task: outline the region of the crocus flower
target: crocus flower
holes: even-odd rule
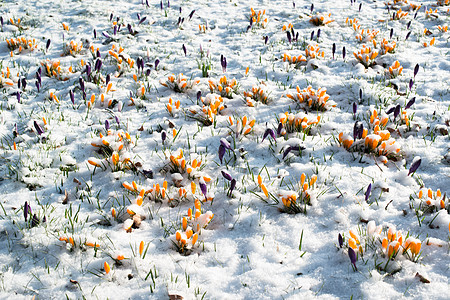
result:
[[[275,142],[276,140],[275,131],[274,133],[273,129],[269,128],[267,129],[266,129],[265,133],[264,133],[262,141],[264,141],[264,140],[269,134],[273,139]]]
[[[225,147],[221,144],[219,147],[218,153],[221,164],[223,161],[223,157],[225,153]]]
[[[48,50],[51,44],[51,40],[49,38],[46,43],[46,50]]]
[[[371,193],[371,189],[372,187],[371,183],[370,183],[366,190],[365,195],[365,201],[367,202],[369,199]]]
[[[405,108],[406,109],[410,108],[415,102],[415,97],[414,97],[410,99],[406,105]]]
[[[230,181],[232,181],[233,178],[232,178],[230,174],[222,170],[221,172],[224,178]]]
[[[27,202],[28,201],[25,201],[24,208],[24,218],[26,223],[27,221],[29,210],[29,206]]]
[[[34,214],[31,221],[31,227],[35,227],[39,225],[40,222],[36,214]]]
[[[354,267],[357,272],[356,261],[356,255],[355,251],[351,248],[348,249],[348,254],[352,264],[353,264]]]
[[[38,135],[42,135],[44,132],[41,126],[35,121],[34,122],[34,126],[36,130]]]
[[[339,232],[338,239],[339,247],[342,248],[343,246],[343,238],[341,234]]]
[[[405,39],[405,41],[408,39],[411,33],[411,31],[409,31],[406,36]]]
[[[335,57],[336,45],[337,44],[333,43],[332,48],[332,54],[334,60]]]
[[[192,10],[189,15],[189,19],[190,21],[193,16],[195,12],[195,10]]]
[[[416,64],[415,68],[414,69],[414,78],[416,76],[419,70],[419,64]]]
[[[415,173],[415,172],[419,167],[421,163],[421,158],[419,157],[415,157],[407,175],[408,177],[411,174]]]
[[[183,43],[182,48],[182,49],[186,57],[187,51],[185,46]]]
[[[235,188],[236,184],[236,180],[234,179],[232,179],[231,182],[230,187],[228,192],[228,196],[231,197],[232,193]]]

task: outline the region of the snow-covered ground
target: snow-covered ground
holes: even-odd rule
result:
[[[285,299],[361,299],[399,298],[448,299],[450,287],[449,227],[450,159],[450,59],[449,34],[450,8],[446,0],[404,1],[280,1],[140,0],[126,1],[18,1],[1,2],[0,54],[1,58],[0,151],[0,298],[9,299],[127,299]]]

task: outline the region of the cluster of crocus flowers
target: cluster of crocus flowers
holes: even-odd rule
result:
[[[408,15],[408,12],[405,12],[400,8],[392,14],[392,18],[390,19],[395,20],[400,20],[404,18]]]
[[[295,66],[296,68],[306,63],[307,61],[306,57],[302,55],[294,56],[289,55],[286,53],[284,53],[283,56],[283,62],[287,62],[290,64],[296,65]]]
[[[390,78],[394,78],[400,75],[401,75],[403,68],[398,61],[396,61],[389,67],[388,72],[388,76],[389,74]]]
[[[437,0],[437,5],[440,6],[445,6],[450,5],[450,0]]]
[[[375,39],[379,32],[379,30],[371,29],[361,29],[355,37],[359,42],[363,42],[364,43],[369,42]]]
[[[293,27],[292,23],[290,23],[287,25],[284,24],[282,27],[282,31],[285,31],[293,29]]]
[[[256,121],[254,118],[250,118],[245,115],[242,117],[235,117],[234,121],[230,116],[229,119],[230,127],[232,131],[236,136],[236,137],[241,136],[245,136],[252,132],[253,128],[254,124],[255,126]]]
[[[9,68],[8,66],[6,72],[2,70],[0,76],[0,88],[9,87],[15,86],[14,85],[14,83],[12,79],[11,78],[11,73]]]
[[[182,218],[181,230],[178,230],[172,238],[172,240],[180,253],[187,253],[187,251],[191,250],[197,242],[202,229],[206,228],[211,221],[214,215],[211,211],[202,212],[201,203],[198,199],[194,203],[194,213],[191,208],[188,209],[187,216]]]
[[[7,45],[11,52],[17,49],[19,54],[20,53],[25,50],[33,51],[33,50],[37,48],[38,45],[35,39],[28,39],[24,37],[20,37],[16,38],[6,39]]]
[[[66,75],[70,72],[65,70],[60,66],[60,61],[58,60],[52,60],[46,59],[48,60],[41,61],[41,65],[44,67],[45,73],[45,74],[49,77],[55,78],[62,81],[66,81],[70,78]]]
[[[286,96],[291,99],[295,101],[300,103],[304,103],[313,110],[317,110],[324,111],[336,106],[336,102],[329,100],[330,96],[326,92],[326,88],[320,88],[315,90],[310,86],[302,90],[297,86],[296,88],[297,92],[296,94],[287,94]]]
[[[232,94],[237,92],[239,86],[237,80],[233,78],[233,79],[229,80],[226,76],[222,76],[218,81],[211,79],[208,81],[211,94],[212,93],[216,93],[223,97],[229,98],[231,99],[232,98]]]
[[[350,151],[359,151],[369,153],[373,153],[378,156],[381,162],[387,163],[388,158],[395,159],[397,158],[400,152],[400,147],[396,144],[394,139],[390,137],[390,132],[387,130],[381,130],[379,124],[375,125],[373,129],[373,133],[369,133],[369,130],[363,127],[362,123],[356,121],[353,132],[353,137],[349,135],[345,135],[342,131],[339,135],[339,142],[345,148]],[[385,122],[383,126],[388,122],[387,116],[382,122]],[[379,123],[379,119],[377,119],[373,124]]]
[[[171,116],[175,116],[175,114],[179,112],[181,103],[180,104],[180,100],[173,101],[172,98],[169,98],[168,103],[166,106],[167,110]]]
[[[448,25],[440,26],[439,24],[437,27],[440,32],[444,33],[448,31]]]
[[[433,46],[435,43],[435,37],[434,37],[428,42],[424,42],[423,45],[424,47]]]
[[[352,264],[355,264],[358,255],[363,255],[363,251],[375,250],[375,254],[378,254],[386,258],[387,262],[383,269],[387,271],[388,262],[402,256],[414,262],[417,262],[420,256],[421,244],[422,244],[420,240],[411,236],[404,237],[401,232],[396,230],[394,227],[389,227],[384,233],[381,225],[376,226],[376,222],[372,220],[368,222],[366,230],[362,228],[359,232],[353,229],[349,230],[348,235],[346,238],[347,242],[346,244]],[[339,245],[342,249],[344,245],[344,238],[339,233]]]
[[[356,52],[352,52],[357,60],[367,68],[375,64],[375,59],[378,55],[378,51],[369,47],[364,44],[361,49]]]
[[[419,205],[421,205],[423,211],[430,212],[437,211],[441,209],[446,209],[449,203],[448,199],[446,199],[446,194],[442,195],[442,194],[439,188],[434,192],[433,193],[432,189],[428,189],[424,187],[424,188],[420,189],[417,196],[419,198],[416,200],[420,201]]]
[[[331,13],[327,14],[325,14],[317,13],[317,14],[311,17],[309,21],[311,23],[315,25],[316,26],[321,26],[326,25],[334,21],[335,20],[331,18]]]
[[[169,76],[168,76],[167,80],[163,80],[163,79],[160,80],[160,84],[173,90],[176,92],[183,93],[190,89],[191,89],[201,81],[199,79],[189,80],[186,76],[181,73],[177,75],[173,74]]]
[[[310,44],[306,47],[305,51],[305,55],[307,60],[314,59],[324,58],[324,51],[321,51],[320,48],[317,44]]]
[[[121,130],[116,132],[108,128],[106,136],[99,132],[99,137],[94,139],[91,143],[92,147],[98,148],[97,152],[105,157],[102,159],[91,157],[88,159],[88,163],[98,168],[105,169],[109,165],[113,172],[126,169],[129,169],[133,167],[131,161],[130,154],[126,149],[133,143],[130,134]]]
[[[382,253],[390,260],[394,260],[397,256],[402,255],[407,257],[412,261],[416,262],[420,254],[421,246],[421,242],[419,239],[412,237],[404,238],[401,232],[396,230],[394,227],[389,227],[385,236],[380,236],[381,242]]]
[[[256,12],[253,8],[251,8],[250,23],[251,26],[257,28],[264,28],[266,27],[268,23],[268,19],[266,16],[266,12],[265,10]]]
[[[120,72],[131,71],[135,63],[135,59],[134,61],[129,55],[124,52],[124,48],[121,47],[114,44],[112,44],[111,48],[112,49],[108,51],[108,53],[116,62],[117,70]]]
[[[246,91],[243,92],[247,106],[254,107],[256,103],[256,102],[260,102],[264,104],[267,104],[270,98],[269,97],[269,93],[265,85],[260,85],[256,86],[253,86],[250,90]]]
[[[359,23],[358,25],[359,21],[359,20],[355,18],[353,19],[349,19],[351,18],[347,17],[345,23],[347,26],[351,26],[355,31],[359,30],[361,25]]]
[[[317,180],[317,175],[312,175],[309,179],[304,172],[303,174],[302,172],[299,183],[299,188],[298,192],[296,191],[279,190],[278,195],[281,200],[283,206],[282,210],[287,213],[291,213],[293,214],[306,212],[306,205],[311,205],[311,194],[310,190],[313,189]]]
[[[71,41],[64,44],[63,49],[63,55],[65,56],[67,55],[76,56],[76,55],[81,53],[83,49],[83,45],[82,41],[76,42],[73,40],[71,40]]]
[[[314,117],[303,112],[299,112],[295,114],[293,113],[286,112],[278,114],[278,121],[282,124],[282,128],[280,132],[281,135],[285,135],[286,133],[301,132],[309,134],[311,127],[316,125],[320,122],[321,116]]]
[[[430,18],[438,18],[438,10],[436,9],[434,10],[430,8],[431,9],[425,10],[425,18],[429,19]]]
[[[395,53],[396,43],[395,41],[389,41],[385,39],[383,39],[380,43],[380,54],[383,55],[387,53]],[[377,45],[376,41],[374,39],[373,41],[374,47],[378,46]]]
[[[207,126],[212,125],[215,121],[218,114],[224,109],[225,109],[225,105],[222,97],[217,94],[213,94],[209,93],[204,97],[199,97],[203,105],[202,107],[196,106],[190,107],[189,111],[192,115],[193,118],[201,122]]]

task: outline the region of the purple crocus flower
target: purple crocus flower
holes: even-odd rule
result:
[[[226,72],[227,62],[226,57],[222,56],[221,56],[221,63],[222,69],[224,73]]]
[[[146,19],[146,17],[144,17],[141,19],[140,20],[138,24],[139,25],[143,23]]]
[[[405,108],[406,109],[410,108],[415,102],[415,97],[414,97],[410,99],[406,105]]]
[[[158,64],[159,66],[160,60],[158,59],[156,59],[154,65],[155,63],[155,70],[157,70]]]
[[[390,30],[390,38],[391,40],[394,32],[394,30],[392,27]]]
[[[163,10],[163,4],[162,0],[160,2],[160,9]]]
[[[51,44],[51,40],[49,38],[46,43],[46,50],[48,50]]]
[[[421,163],[421,158],[419,157],[414,159],[412,164],[408,172],[407,176],[409,176],[411,174],[415,173],[415,172],[419,167]]]
[[[279,137],[283,128],[283,124],[280,122],[278,125],[277,132],[277,134]]]
[[[317,42],[319,40],[321,32],[321,30],[319,27],[317,34]]]
[[[357,272],[356,261],[356,255],[355,251],[351,248],[349,248],[348,251],[348,253],[350,260],[354,267]]]
[[[97,33],[95,28],[93,31],[94,40],[95,39],[97,38]]]
[[[228,180],[228,181],[232,181],[233,178],[232,177],[230,174],[222,170],[221,172],[224,178]]]
[[[220,140],[220,144],[224,147],[226,148],[224,149],[232,150],[230,143],[224,138],[221,138]]]
[[[222,144],[219,147],[218,153],[221,164],[223,163],[223,158],[225,154],[226,149],[225,148]]]
[[[4,22],[3,18],[1,15],[0,17],[0,21],[2,28],[4,24]]]
[[[200,184],[200,188],[202,192],[202,193],[205,197],[206,200],[207,198],[207,187],[205,183],[201,181]]]
[[[283,157],[283,159],[293,150],[291,146],[287,147],[283,153],[282,159]]]
[[[291,43],[292,39],[291,37],[291,33],[288,31],[286,32],[287,38],[289,43]]]
[[[311,33],[310,39],[313,40],[315,34],[313,30]]]
[[[312,14],[314,8],[314,4],[311,4],[310,10]]]
[[[27,201],[25,201],[24,208],[23,207],[24,215],[25,222],[27,222],[29,210],[29,207]]]
[[[408,30],[411,24],[411,19],[407,24],[407,28]]]
[[[108,120],[105,120],[105,128],[107,132],[110,128],[110,124]]]
[[[36,214],[34,214],[31,221],[31,227],[35,227],[39,225],[40,222]]]
[[[275,131],[274,133],[273,129],[270,128],[266,129],[266,130],[263,136],[262,143],[269,134],[273,139],[275,142],[276,140]]]
[[[102,35],[109,39],[110,38],[112,37],[105,31],[102,31]]]
[[[232,179],[231,182],[230,187],[228,192],[228,196],[231,197],[232,195],[232,193],[235,188],[236,184],[236,180],[234,179]]]
[[[185,46],[183,43],[182,48],[182,49],[186,57],[187,51]]]
[[[166,131],[162,131],[161,134],[162,143],[164,143],[166,139],[167,135]]]
[[[367,188],[365,194],[365,201],[367,202],[369,199],[371,193],[371,189],[372,187],[371,183],[370,183]]]
[[[362,4],[363,3],[360,3],[359,8],[359,12],[361,12]]]
[[[405,39],[405,41],[408,39],[411,33],[411,31],[409,31],[406,36]]]
[[[268,38],[270,37],[266,36],[265,35],[265,39],[264,40],[266,45],[268,42]]]
[[[336,46],[335,42],[334,44],[333,42],[332,48],[332,52],[333,60],[335,58]]]
[[[189,15],[189,19],[190,21],[193,16],[195,12],[195,10],[192,10]]]
[[[85,86],[83,78],[80,77],[79,80],[80,87],[83,92],[85,91]]]
[[[113,13],[111,13],[110,16],[110,21],[112,21],[113,17]]]
[[[346,49],[344,45],[342,52],[343,58],[344,59],[345,59],[346,51]]]
[[[338,239],[339,247],[342,248],[343,246],[343,238],[341,234],[339,232]]]
[[[118,117],[115,115],[115,120],[118,125],[120,125],[120,121]]]
[[[413,79],[410,79],[409,86],[409,87],[410,92],[414,83]]]
[[[38,93],[40,89],[40,87],[39,83],[37,80],[35,83]]]
[[[414,78],[416,76],[419,70],[419,64],[416,64],[415,68],[414,69]]]
[[[91,71],[91,66],[89,62],[87,65],[86,63],[86,68],[85,70],[88,78],[90,77]]]
[[[21,103],[21,97],[20,92],[17,92],[16,95],[18,103]]]
[[[108,85],[108,82],[109,84],[111,78],[109,73],[108,75],[107,73],[106,78],[106,85]]]
[[[27,82],[25,77],[21,79],[22,87],[24,90],[26,88]]]
[[[354,117],[356,115],[357,109],[357,104],[355,101],[353,104],[353,111]]]
[[[74,100],[74,95],[73,90],[70,90],[69,93],[72,104],[74,104],[75,98]]]
[[[399,104],[395,107],[394,112],[394,122],[396,118],[400,113],[400,110],[401,108]]]
[[[34,126],[37,132],[37,133],[39,136],[43,134],[44,132],[41,126],[35,121],[34,122]]]
[[[197,101],[201,100],[200,99],[202,94],[201,91],[198,91],[196,97],[197,97]]]

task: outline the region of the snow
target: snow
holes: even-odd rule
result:
[[[397,298],[446,299],[449,288],[450,218],[450,158],[449,33],[438,30],[450,23],[449,6],[435,6],[440,1],[424,0],[416,14],[408,1],[315,1],[312,8],[310,1],[252,0],[247,1],[171,0],[165,0],[99,1],[18,1],[2,2],[0,36],[0,136],[0,260],[0,298],[35,299],[70,298],[165,299],[178,295],[186,299],[286,299]],[[391,258],[387,257],[389,249],[382,246],[384,237],[390,245],[405,246],[404,240],[422,243],[418,256],[404,248]],[[353,55],[365,45],[378,52],[373,65],[366,67]],[[19,37],[30,38],[35,49],[10,49],[8,42]],[[358,237],[356,270],[349,260],[350,232]],[[364,29],[374,33],[377,46],[363,33],[364,44],[354,37]],[[360,139],[353,129],[357,120],[369,131]],[[309,21],[311,16],[323,15],[326,25],[316,26]],[[297,209],[283,207],[282,197],[296,200]],[[394,53],[384,53],[380,47],[384,38],[386,45],[396,45]],[[298,64],[284,60],[285,55],[307,58]],[[387,71],[397,60],[403,68],[400,74]],[[396,21],[390,18],[400,7],[407,15]],[[416,172],[408,175],[409,168],[420,158],[422,162]],[[275,131],[276,141],[269,135],[262,141],[266,128]],[[425,9],[437,9],[437,18],[426,16]],[[357,19],[358,30],[345,21]],[[403,109],[414,96],[416,101],[409,109]],[[397,237],[390,236],[388,228],[396,228]],[[185,244],[177,240],[175,232],[180,231]],[[218,147],[226,148],[221,162]],[[112,268],[108,275],[104,269],[105,262]],[[256,18],[250,26],[251,7]],[[366,202],[365,193],[371,183],[371,191]],[[90,78],[86,71],[86,63],[90,64]],[[394,118],[396,106],[402,110]],[[338,235],[345,237],[340,247]],[[99,72],[94,66],[102,61]],[[183,231],[183,217],[188,224]]]

